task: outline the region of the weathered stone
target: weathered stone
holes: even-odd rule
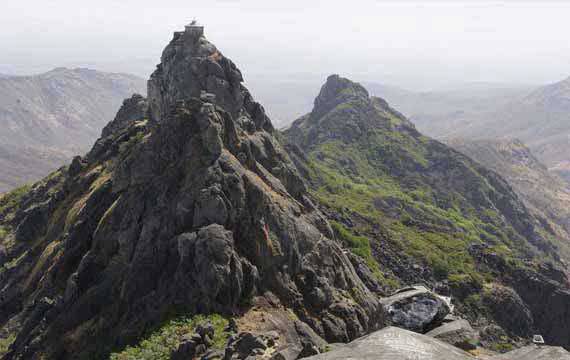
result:
[[[442,325],[426,333],[427,336],[430,336],[455,346],[465,350],[472,350],[476,348],[476,342],[478,339],[478,335],[474,329],[471,326],[467,320],[461,319],[442,324]]]
[[[390,321],[393,325],[414,331],[424,333],[438,326],[448,314],[450,310],[446,302],[439,296],[433,293],[423,286],[416,286],[400,290],[391,296],[383,299],[381,301],[385,308]]]
[[[455,360],[470,360],[474,358],[469,354],[448,344],[428,336],[419,334],[402,329],[393,327],[388,327],[330,351],[322,354],[307,358],[315,360],[432,360],[436,359]]]
[[[384,318],[378,299],[365,285],[341,247],[333,240],[330,226],[318,209],[310,201],[303,181],[274,135],[274,130],[262,106],[255,102],[243,84],[240,71],[198,32],[176,33],[162,55],[161,62],[149,81],[148,100],[136,96],[128,100],[88,155],[77,176],[46,180],[45,186],[34,190],[31,200],[15,212],[13,223],[21,249],[12,249],[4,257],[9,259],[22,258],[13,270],[0,274],[0,327],[11,318],[19,317],[26,331],[18,333],[12,358],[70,359],[108,353],[116,347],[131,344],[164,319],[164,315],[176,308],[185,308],[189,314],[232,313],[260,293],[271,292],[302,321],[307,323],[321,336],[331,335],[335,341],[349,341],[381,326]],[[48,322],[33,312],[34,302],[44,294],[61,301],[46,311]],[[307,340],[306,345],[296,342],[301,350],[314,351],[315,343]],[[334,319],[334,331],[325,330],[325,319]],[[206,344],[201,342],[194,345],[196,352]]]
[[[491,358],[491,360],[570,360],[570,353],[564,349],[560,347],[546,346],[541,346],[531,345],[500,355]]]
[[[203,343],[209,346],[211,345],[211,342],[214,337],[215,333],[214,325],[209,322],[207,323],[198,325],[195,330],[199,334],[201,338]]]
[[[522,336],[529,337],[532,331],[534,321],[531,313],[527,306],[517,293],[512,288],[495,284],[489,290],[484,293],[483,301],[493,313],[498,324],[504,329],[512,333]]]
[[[248,332],[244,332],[239,334],[234,340],[235,341],[229,343],[226,349],[225,360],[233,359],[237,355],[239,359],[244,359],[252,355],[257,355],[256,350],[265,350],[268,346],[265,338],[253,334]]]

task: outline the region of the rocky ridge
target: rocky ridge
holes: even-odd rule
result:
[[[291,360],[315,355],[319,358],[403,358],[432,357],[466,359],[474,358],[459,348],[471,345],[471,329],[458,318],[448,319],[450,295],[457,301],[457,313],[475,321],[482,343],[500,336],[518,345],[537,329],[550,344],[568,345],[566,335],[569,295],[566,275],[558,269],[557,250],[542,223],[535,218],[502,178],[442,144],[421,135],[409,121],[380,98],[371,98],[363,87],[339,76],[331,76],[315,101],[315,109],[286,132],[288,154],[261,105],[254,101],[238,68],[204,37],[199,27],[174,34],[148,84],[148,99],[136,95],[126,100],[113,121],[107,125],[90,152],[26,190],[15,191],[0,197],[0,339],[10,339],[5,359],[133,358],[130,344],[136,344],[154,329],[164,329],[164,320],[173,326],[156,335],[166,341],[170,358]],[[417,285],[381,299],[400,284],[421,282],[445,294],[445,298]],[[563,349],[549,348],[539,352],[564,356]],[[390,327],[376,331],[389,322],[421,333]]]
[[[543,334],[548,344],[570,346],[564,338],[566,325],[568,282],[558,255],[560,250],[556,244],[563,242],[556,230],[546,224],[529,209],[502,177],[449,147],[419,133],[409,121],[380,98],[370,97],[364,87],[334,74],[328,78],[316,99],[313,111],[297,120],[284,134],[288,143],[287,148],[301,173],[307,178],[311,194],[331,222],[334,231],[349,249],[366,260],[380,284],[380,294],[387,295],[401,285],[423,283],[453,297],[457,313],[471,321],[478,330],[494,332],[496,325],[502,334],[486,336],[481,340],[489,346],[516,346],[525,342],[533,331]],[[506,306],[511,310],[508,317],[501,316]],[[510,339],[504,344],[495,343],[501,338]],[[544,256],[551,259],[543,263]],[[554,296],[557,306],[551,302]]]
[[[74,161],[22,194],[9,194],[2,198],[1,219],[0,325],[4,333],[17,334],[5,359],[67,359],[83,357],[101,357],[132,342],[173,313],[241,313],[255,295],[273,294],[303,322],[331,342],[349,341],[382,326],[384,315],[378,299],[359,277],[350,259],[334,239],[330,225],[309,199],[300,176],[277,141],[270,121],[243,85],[239,69],[199,32],[177,32],[162,54],[161,63],[149,81],[147,101],[138,95],[128,100],[87,155]]]
[[[560,250],[560,256],[567,261],[569,260],[570,230],[570,187],[567,183],[552,172],[536,158],[530,149],[518,139],[480,140],[453,139],[446,141],[446,143],[490,169],[499,173],[506,179],[526,205],[545,226],[552,228],[560,241],[557,244]]]

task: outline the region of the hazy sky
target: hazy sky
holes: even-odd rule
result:
[[[21,74],[45,71],[58,66],[87,66],[103,70],[122,71],[147,76],[158,62],[161,51],[171,38],[173,32],[195,17],[206,26],[206,36],[237,63],[247,77],[313,78],[335,72],[355,78],[425,89],[452,83],[478,81],[531,83],[545,83],[560,80],[570,75],[570,2],[554,2],[506,1],[500,2],[416,1],[329,0],[325,1],[209,0],[160,1],[156,0],[20,0],[2,2],[0,9],[0,72]]]

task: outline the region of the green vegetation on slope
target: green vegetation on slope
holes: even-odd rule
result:
[[[457,287],[481,288],[481,284],[500,275],[495,268],[484,265],[478,260],[478,256],[496,256],[501,264],[508,267],[522,267],[522,259],[542,254],[539,250],[554,252],[549,240],[553,236],[533,218],[505,181],[468,158],[440,143],[420,134],[411,123],[381,99],[368,97],[359,85],[337,76],[330,76],[317,98],[313,112],[299,119],[284,133],[287,143],[299,146],[304,152],[304,157],[294,157],[310,183],[310,190],[318,202],[342,218],[352,219],[344,225],[332,223],[336,234],[355,254],[362,256],[376,274],[386,274],[394,256],[399,254],[416,264],[425,265],[436,280],[449,280]],[[343,87],[356,87],[355,98],[347,97]],[[390,254],[383,255],[383,245],[391,248]]]
[[[411,174],[405,178],[415,180],[407,187],[402,178],[393,176],[388,172],[396,167],[401,169],[413,164],[422,167],[426,161],[421,148],[406,153],[400,157],[401,150],[385,150],[393,145],[405,150],[398,138],[393,143],[389,137],[371,134],[365,144],[347,144],[340,141],[330,141],[316,147],[309,155],[314,174],[320,174],[312,193],[322,203],[341,212],[346,211],[355,212],[369,219],[371,223],[380,223],[388,229],[394,239],[413,257],[425,260],[438,278],[445,278],[452,274],[469,274],[474,272],[474,261],[467,251],[470,244],[484,242],[493,243],[508,248],[513,246],[509,238],[510,229],[503,230],[501,224],[493,220],[501,218],[495,210],[487,209],[483,212],[467,204],[463,196],[450,190],[445,196],[451,201],[439,202],[441,198],[435,189],[420,177]],[[367,238],[351,237],[357,240],[348,246],[370,263],[371,255]],[[337,225],[335,230],[344,234],[348,231],[340,232]],[[387,168],[386,162],[393,164]]]
[[[168,360],[172,351],[176,349],[179,345],[181,336],[194,333],[194,329],[199,325],[209,322],[215,327],[215,334],[212,348],[217,349],[223,349],[227,341],[230,334],[224,331],[228,324],[228,320],[220,315],[214,314],[207,316],[198,315],[190,318],[186,317],[178,318],[167,322],[158,329],[142,340],[136,345],[110,355],[110,360]]]
[[[24,185],[7,193],[0,195],[0,214],[4,214],[18,206],[20,202],[24,195],[28,193],[31,188],[31,185]]]
[[[6,338],[0,338],[0,357],[4,356],[8,351],[10,346],[14,341],[15,339],[15,335],[11,335]]]

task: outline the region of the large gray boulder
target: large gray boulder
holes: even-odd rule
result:
[[[465,350],[470,350],[476,348],[475,341],[477,340],[478,336],[477,332],[472,328],[468,321],[462,319],[457,320],[446,323],[426,333],[427,336],[430,336]]]
[[[542,346],[530,345],[507,353],[496,356],[491,358],[493,360],[570,360],[570,353],[561,347],[547,346]]]
[[[417,332],[424,333],[440,325],[445,317],[449,314],[450,308],[446,301],[440,296],[432,292],[423,286],[415,286],[399,290],[390,297],[382,299],[381,302],[385,309],[389,320],[392,325]]]
[[[431,337],[394,327],[388,327],[326,353],[307,358],[317,360],[419,360],[433,360],[437,359],[454,360],[471,360],[475,358],[463,351],[448,344]]]

